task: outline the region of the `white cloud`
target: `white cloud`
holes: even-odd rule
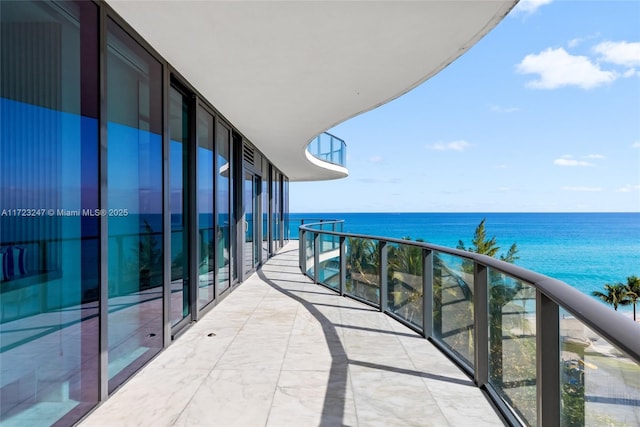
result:
[[[567,45],[569,48],[573,48],[577,46],[583,42],[585,40],[582,38],[574,38],[567,43]]]
[[[368,160],[372,163],[380,163],[384,160],[383,159],[381,156],[377,155],[373,156]]]
[[[520,0],[519,4],[514,8],[514,12],[533,13],[538,10],[541,6],[549,4],[553,1],[551,0]]]
[[[562,188],[564,191],[581,192],[598,192],[602,191],[602,187],[597,187],[577,186],[566,186]]]
[[[634,191],[640,191],[640,185],[635,185],[627,184],[627,185],[616,190],[616,192],[621,192],[626,193]]]
[[[398,178],[374,177],[376,178],[359,178],[358,181],[367,184],[396,184],[400,182]]]
[[[616,72],[602,70],[599,65],[592,62],[588,57],[572,55],[562,48],[553,49],[549,48],[538,54],[529,54],[515,67],[520,74],[538,74],[538,79],[527,82],[527,87],[538,89],[554,89],[566,86],[577,86],[584,89],[590,89],[615,81],[618,76]]]
[[[638,75],[640,76],[640,72],[638,72],[635,68],[631,68],[627,70],[621,75],[625,78],[630,78],[635,76]]]
[[[640,42],[628,42],[624,41],[618,42],[609,42],[603,42],[593,47],[593,51],[601,55],[601,61],[607,62],[631,68],[636,66],[640,66]]]
[[[598,154],[590,154],[586,156],[583,156],[588,159],[604,159],[605,157],[604,155]]]
[[[441,151],[456,151],[461,152],[465,151],[473,145],[463,140],[455,141],[445,143],[439,142],[426,147],[432,150]]]
[[[636,142],[632,143],[631,147],[634,148],[640,148],[640,141],[634,141]]]
[[[600,33],[596,33],[583,37],[577,37],[568,41],[566,45],[570,48],[574,48],[589,40],[599,37],[600,37]]]
[[[558,166],[568,166],[572,167],[579,166],[583,167],[586,166],[592,166],[594,165],[586,161],[573,159],[571,155],[566,155],[559,158],[555,159],[553,163]]]
[[[489,107],[490,111],[498,113],[510,113],[520,111],[520,108],[516,107],[504,107],[496,105],[489,105]]]

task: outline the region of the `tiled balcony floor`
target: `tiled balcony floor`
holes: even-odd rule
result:
[[[412,331],[370,307],[333,293],[313,283],[299,272],[297,242],[292,242],[134,377],[83,422],[81,426],[240,426],[244,427],[259,426],[503,426],[502,422],[484,396],[469,379],[431,344]]]

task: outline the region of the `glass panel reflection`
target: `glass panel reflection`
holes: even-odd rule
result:
[[[214,121],[213,116],[199,106],[198,111],[197,131],[198,147],[197,157],[198,171],[197,184],[198,188],[197,195],[198,217],[198,247],[199,251],[198,282],[198,308],[200,309],[214,299],[214,282],[216,242],[216,237],[214,231],[214,202],[215,198],[213,185],[214,179],[214,144],[213,139]]]
[[[637,426],[640,419],[640,366],[576,318],[561,310],[560,319],[561,358],[560,362],[561,400],[561,425],[565,427],[584,426]]]
[[[269,168],[269,164],[265,159],[263,162],[263,178],[261,181],[261,205],[262,227],[261,233],[262,239],[261,262],[266,262],[269,256],[269,180],[268,176]]]
[[[0,424],[22,426],[73,425],[98,402],[99,332],[98,311],[100,254],[99,245],[98,188],[98,8],[92,3],[5,2],[0,4],[0,258]]]
[[[230,130],[219,122],[216,127],[216,134],[217,156],[216,166],[217,170],[216,194],[217,200],[217,222],[216,239],[218,278],[218,292],[222,292],[230,287],[232,258],[231,241],[231,235],[233,213],[230,208],[231,204],[231,185],[232,169],[230,161]]]
[[[423,320],[422,316],[423,304],[423,274],[422,249],[416,246],[390,243],[387,247],[388,253],[388,292],[386,309],[413,324],[422,328]]]
[[[508,404],[530,425],[536,425],[537,416],[536,379],[536,298],[535,287],[514,279],[493,269],[489,269],[488,303],[489,337],[489,381]]]
[[[336,236],[321,234],[319,240],[320,244],[319,255],[318,281],[323,284],[332,288],[338,290],[340,285],[340,253],[339,238]]]
[[[437,252],[434,252],[433,297],[433,329],[434,337],[446,344],[449,348],[472,367],[474,363],[474,327],[473,294],[474,285],[473,272],[473,263],[460,257]]]
[[[186,207],[187,187],[188,152],[187,154],[189,133],[188,128],[188,102],[185,96],[171,86],[169,103],[170,115],[170,145],[169,149],[170,193],[171,243],[171,285],[170,318],[173,326],[189,315],[189,288],[188,284],[189,258],[188,232]]]
[[[346,293],[378,305],[380,304],[379,252],[379,241],[362,238],[348,238],[346,241]]]
[[[314,250],[315,252],[314,238],[314,234],[311,232],[305,232],[304,237],[305,235],[305,248],[306,264],[307,274],[314,278],[315,265]]]
[[[244,274],[248,273],[254,266],[254,233],[255,229],[254,224],[254,179],[253,175],[249,173],[245,173],[243,185],[243,200],[245,212],[244,213],[244,233],[243,256]]]
[[[162,260],[163,256],[162,245],[162,66],[112,21],[107,22],[107,68],[108,144],[107,173],[109,186],[107,194],[108,208],[128,213],[125,216],[109,216],[109,286],[108,295],[109,391],[113,390],[162,348]]]

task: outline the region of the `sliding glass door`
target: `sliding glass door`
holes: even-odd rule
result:
[[[232,281],[235,277],[234,267],[235,263],[234,247],[231,242],[233,238],[235,242],[235,218],[233,206],[233,178],[234,170],[231,160],[231,130],[221,122],[216,123],[216,136],[217,158],[216,162],[217,180],[216,194],[217,206],[216,240],[217,262],[217,293],[220,294],[230,287]]]
[[[184,319],[190,316],[189,259],[190,254],[189,241],[188,189],[189,129],[189,98],[177,88],[172,86],[169,95],[170,138],[169,147],[169,166],[171,243],[171,282],[170,317],[172,326],[175,326]]]
[[[214,202],[215,198],[214,189],[214,181],[215,177],[214,168],[215,163],[214,142],[214,117],[200,105],[197,112],[197,209],[198,215],[197,219],[198,225],[197,243],[198,255],[198,309],[203,308],[215,298],[214,280],[216,247],[216,235],[214,227]]]
[[[72,425],[99,401],[99,353],[98,312],[100,258],[99,241],[99,217],[82,214],[98,208],[99,98],[98,26],[99,8],[92,2],[72,2],[0,1],[0,189],[0,366],[0,424],[23,426],[48,425]]]
[[[108,261],[108,370],[110,391],[120,384],[161,349],[163,345],[163,271],[162,146],[162,66],[112,20],[108,20],[106,61],[107,81],[107,157]]]

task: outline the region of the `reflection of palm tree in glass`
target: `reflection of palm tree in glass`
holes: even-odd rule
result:
[[[359,238],[347,238],[347,256],[346,265],[347,291],[361,297],[365,298],[369,300],[373,300],[373,294],[377,295],[379,285],[378,270],[379,267],[378,244],[369,239]],[[375,288],[374,292],[370,292],[372,288]]]
[[[390,246],[388,254],[388,281],[389,285],[388,290],[389,293],[388,298],[389,309],[410,321],[421,324],[422,320],[419,315],[422,311],[422,298],[423,294],[422,285],[423,270],[422,255],[422,248],[410,245],[399,244]],[[403,240],[411,240],[410,237],[403,237]]]
[[[474,340],[473,333],[474,315],[473,290],[468,282],[472,277],[468,278],[464,268],[464,262],[461,258],[444,254],[434,254],[433,291],[433,325],[434,335],[444,341],[455,352],[469,363],[473,363]]]
[[[155,236],[152,228],[146,219],[144,221],[144,233],[140,234],[138,247],[139,259],[139,272],[140,288],[143,289],[161,285],[161,281],[156,281],[162,274],[162,250],[159,246],[159,243]]]

